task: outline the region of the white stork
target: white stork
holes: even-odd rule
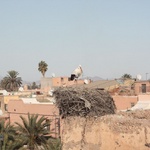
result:
[[[83,73],[83,71],[81,65],[80,65],[72,72],[71,76],[71,80],[73,80],[79,78]]]

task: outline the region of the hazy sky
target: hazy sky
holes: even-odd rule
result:
[[[51,77],[53,72],[57,76],[69,76],[76,67],[81,64],[84,72],[83,77],[92,76],[98,76],[104,78],[104,79],[117,78],[121,76],[125,73],[129,73],[134,77],[138,74],[142,75],[143,79],[145,79],[146,73],[150,73],[150,0],[0,0],[0,76],[6,76],[7,71],[14,70],[18,71],[23,80],[30,81],[35,81],[40,80],[41,74],[38,70],[38,63],[43,59],[48,65],[48,70],[46,74],[47,77]]]

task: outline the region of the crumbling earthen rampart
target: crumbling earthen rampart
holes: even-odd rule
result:
[[[130,112],[122,113],[114,115],[108,115],[101,117],[68,117],[63,120],[63,132],[62,136],[63,150],[149,150],[150,148],[150,111],[137,111],[133,112]]]
[[[62,138],[63,150],[150,150],[150,110],[144,111],[135,111],[120,113],[115,114],[116,110],[116,107],[112,98],[107,92],[99,89],[92,89],[70,88],[58,88],[54,93],[56,101],[56,104],[59,109],[60,113],[62,117]]]

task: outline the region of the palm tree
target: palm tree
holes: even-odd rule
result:
[[[22,120],[23,124],[17,123],[16,121],[17,127],[18,125],[18,130],[20,134],[20,139],[25,142],[29,150],[36,150],[34,149],[38,150],[40,145],[40,149],[41,148],[47,149],[48,148],[47,143],[47,139],[46,141],[45,135],[46,135],[50,132],[47,129],[47,128],[49,125],[50,124],[46,122],[46,118],[44,116],[40,117],[36,114],[37,115],[32,115],[28,114],[28,118],[26,119],[25,117],[21,116],[20,117]]]
[[[37,89],[38,87],[39,86],[35,83],[37,82],[33,82],[31,86],[31,89]]]
[[[61,150],[62,148],[61,142],[60,138],[56,139],[50,138],[48,141],[48,150]]]
[[[8,75],[5,77],[3,79],[1,83],[2,85],[2,87],[5,87],[3,88],[9,91],[14,91],[18,89],[18,87],[20,87],[22,83],[22,81],[21,77],[18,77],[19,73],[17,71],[11,70],[12,71],[8,71]]]
[[[45,74],[48,69],[47,67],[48,67],[47,63],[44,62],[46,61],[41,61],[38,65],[38,69],[42,74],[44,78],[45,76]]]
[[[124,74],[122,77],[122,79],[126,80],[127,79],[132,79],[132,76],[129,74]]]
[[[1,120],[0,123],[0,148],[3,150],[8,150],[6,149],[12,150],[11,147],[12,143],[14,143],[14,142],[16,138],[15,139],[16,131],[13,125],[9,125],[11,124],[8,122],[6,124],[4,120]]]
[[[5,85],[6,83],[5,78],[3,78],[0,83],[0,85],[1,89],[5,89]]]

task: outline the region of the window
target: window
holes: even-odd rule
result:
[[[61,76],[61,82],[65,81],[64,80],[63,76],[62,78]]]
[[[146,93],[146,84],[142,84],[142,88],[141,86],[142,90],[142,93]]]

